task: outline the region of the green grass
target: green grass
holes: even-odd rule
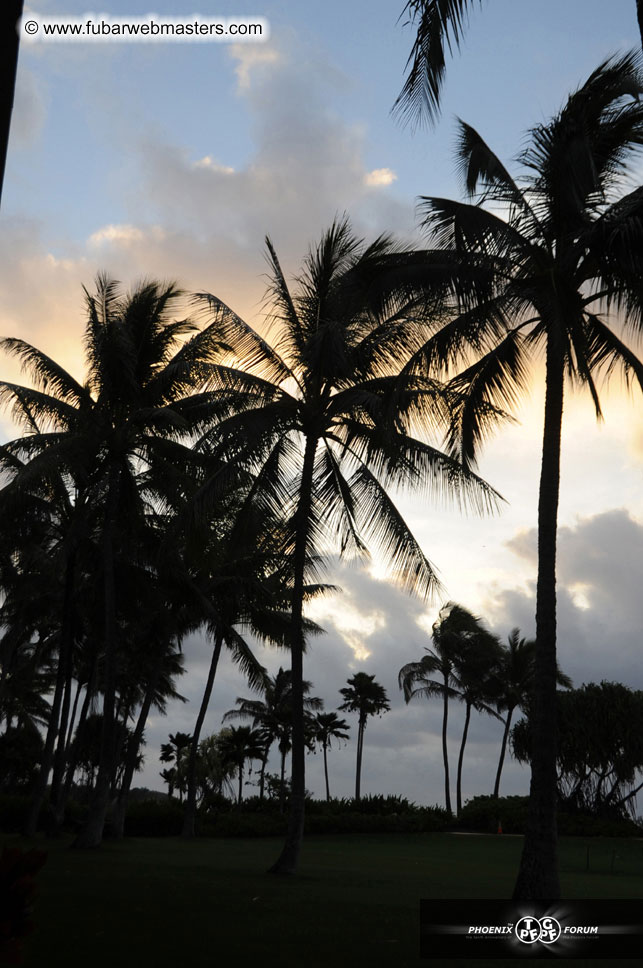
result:
[[[418,958],[420,897],[510,897],[523,838],[418,834],[408,835],[309,837],[305,843],[299,876],[281,879],[263,873],[280,851],[280,840],[201,840],[186,843],[176,839],[131,839],[88,852],[68,851],[66,841],[48,843],[49,861],[38,876],[37,931],[28,942],[25,968],[155,968],[227,965],[252,966],[416,966],[431,964]],[[564,897],[643,897],[643,842],[621,840],[562,838],[560,853]],[[587,872],[586,844],[590,844],[590,868]]]

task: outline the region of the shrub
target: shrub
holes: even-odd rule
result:
[[[164,802],[154,801],[141,801],[131,804],[128,808],[124,828],[126,836],[150,837],[177,836],[181,833],[183,818],[183,807],[178,801],[168,798]]]
[[[479,796],[472,799],[465,804],[457,821],[458,828],[486,833],[496,833],[500,821],[504,833],[524,833],[527,816],[529,798],[516,796],[495,799],[490,796]],[[558,815],[558,831],[561,836],[640,836],[643,832],[639,826],[630,820],[608,820],[587,814],[575,813],[559,810]]]

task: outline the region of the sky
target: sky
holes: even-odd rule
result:
[[[252,5],[207,0],[101,0],[100,11],[113,17],[169,16],[261,16],[271,27],[265,43],[22,43],[0,224],[0,335],[26,338],[82,377],[83,285],[90,287],[97,270],[105,271],[129,288],[139,278],[177,279],[186,292],[211,291],[258,328],[263,327],[264,237],[269,234],[289,275],[337,214],[348,213],[358,234],[367,240],[384,231],[420,245],[415,208],[419,195],[463,196],[453,156],[457,116],[472,124],[509,166],[530,127],[550,117],[603,59],[639,43],[634,0],[538,0],[490,0],[473,13],[463,48],[448,64],[441,122],[412,132],[391,117],[413,35],[400,19],[402,0],[252,0]],[[405,705],[397,685],[399,667],[421,657],[441,604],[453,599],[478,614],[504,640],[515,625],[526,638],[534,635],[537,493],[543,406],[542,367],[536,367],[530,393],[482,453],[478,470],[506,499],[494,517],[475,518],[408,493],[399,497],[400,508],[441,577],[443,592],[430,603],[415,600],[388,583],[380,566],[330,560],[328,577],[344,591],[316,603],[311,615],[327,630],[310,644],[304,672],[331,712],[340,702],[339,690],[356,670],[374,674],[388,692],[392,711],[368,723],[361,792],[403,795],[418,803],[443,803],[440,702]],[[567,395],[563,441],[558,570],[559,662],[575,684],[606,679],[643,689],[639,598],[643,580],[643,421],[641,403],[616,380],[604,393],[604,423],[597,425],[591,404],[581,393]],[[189,670],[178,686],[189,701],[148,722],[145,769],[135,782],[161,790],[157,749],[170,732],[193,730],[212,645],[195,635],[183,643]],[[498,720],[474,717],[462,776],[464,798],[491,791],[503,731]],[[226,657],[221,663],[203,733],[216,731],[237,697],[251,695],[241,675]],[[329,754],[332,793],[350,797],[354,783],[356,717],[345,713],[352,726],[350,742]],[[25,6],[27,15],[75,17],[87,14],[87,0],[42,0]],[[528,771],[508,761],[501,792],[527,793]],[[319,795],[324,791],[321,755],[308,757],[307,788]],[[455,706],[450,719],[450,755],[455,766],[463,715]],[[289,661],[286,653],[259,648],[260,660],[273,672]],[[0,359],[2,379],[19,377],[13,361]],[[5,440],[15,433],[5,413],[0,428]]]

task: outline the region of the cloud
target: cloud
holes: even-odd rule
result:
[[[45,100],[39,80],[33,72],[22,66],[17,74],[11,122],[11,134],[12,146],[23,148],[32,146],[40,134],[45,120],[46,114]]]
[[[368,172],[364,177],[364,184],[368,187],[379,187],[391,185],[397,179],[397,175],[389,168],[380,168]]]
[[[234,44],[229,48],[230,56],[236,61],[235,72],[238,82],[238,92],[245,92],[251,87],[252,75],[259,69],[279,64],[282,55],[274,47],[265,45],[258,46],[242,44]]]
[[[633,688],[643,688],[643,675],[641,663],[640,594],[643,583],[643,524],[624,509],[614,509],[580,519],[573,525],[558,529],[557,592],[558,650],[561,667],[572,677],[576,687],[585,682],[606,680],[623,682]],[[535,635],[535,580],[525,589],[507,588],[495,592],[488,603],[490,617],[496,626],[518,625],[526,636]],[[536,530],[518,532],[507,546],[524,560],[530,561],[535,572],[537,565]]]

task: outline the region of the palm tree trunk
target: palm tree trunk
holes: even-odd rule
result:
[[[448,677],[444,675],[443,721],[442,724],[442,745],[445,780],[445,802],[448,815],[452,817],[452,808],[450,794],[450,782],[447,741],[448,709]]]
[[[538,570],[536,604],[536,647],[534,673],[533,707],[531,715],[531,778],[529,808],[522,857],[513,896],[515,900],[558,899],[560,895],[557,854],[556,787],[557,724],[556,707],[556,544],[560,473],[560,463],[564,376],[563,353],[558,338],[550,333],[547,344],[545,413],[538,513]]]
[[[162,657],[160,657],[149,681],[134,732],[130,739],[128,746],[124,772],[118,797],[114,812],[112,827],[113,836],[117,839],[122,839],[124,835],[124,825],[126,816],[129,793],[136,766],[137,759],[149,713],[154,699],[161,671]]]
[[[19,35],[17,24],[22,15],[24,0],[5,0],[2,17],[2,27],[5,40],[5,50],[4,55],[0,60],[0,196],[1,198],[14,97],[19,48]]]
[[[637,18],[639,27],[642,49],[643,47],[643,0],[637,0]]]
[[[465,721],[459,753],[457,773],[457,787],[456,791],[457,801],[456,806],[458,817],[462,809],[461,786],[462,769],[464,752],[467,739],[471,712],[471,703],[466,703]]]
[[[324,768],[325,778],[326,793],[327,801],[330,801],[329,780],[328,774],[327,755],[327,744],[323,743],[323,748]]]
[[[312,498],[312,487],[317,438],[314,434],[310,434],[306,441],[296,520],[296,541],[295,545],[292,605],[291,670],[292,735],[292,776],[290,810],[287,834],[282,853],[270,869],[270,873],[295,874],[303,836],[305,808],[305,755],[303,669],[303,606],[305,569],[308,546],[308,535]]]
[[[187,775],[187,793],[182,832],[182,837],[188,839],[195,837],[196,807],[196,765],[201,732],[206,713],[208,708],[223,642],[223,634],[217,629],[215,636],[215,641],[207,680],[190,747]]]
[[[508,710],[505,724],[498,767],[494,787],[493,796],[496,800],[499,795],[500,780],[503,767],[507,744],[511,723],[513,711],[513,707]]]
[[[118,470],[111,468],[106,504],[103,543],[104,577],[104,636],[105,680],[100,757],[95,789],[90,805],[88,819],[71,846],[77,848],[89,848],[99,846],[102,840],[116,760],[115,711],[116,689],[116,636],[114,547],[114,530],[120,477]]]
[[[261,763],[260,777],[259,788],[259,794],[260,800],[264,800],[265,774],[269,752],[269,745],[267,745],[264,752]]]
[[[240,806],[242,801],[243,774],[243,760],[238,767],[239,772],[238,787],[238,806]]]
[[[285,808],[285,766],[287,753],[285,748],[280,749],[281,757],[280,783],[279,794],[279,801],[280,813],[284,814]]]
[[[43,802],[45,797],[49,775],[53,761],[55,743],[59,728],[60,714],[66,682],[67,656],[72,650],[73,631],[72,596],[75,577],[75,555],[71,552],[66,563],[59,654],[55,689],[40,768],[34,789],[29,813],[24,830],[26,836],[33,837],[36,832]]]
[[[361,774],[363,739],[365,725],[360,720],[358,731],[357,753],[356,766],[356,775],[355,798],[358,802],[360,798]]]

